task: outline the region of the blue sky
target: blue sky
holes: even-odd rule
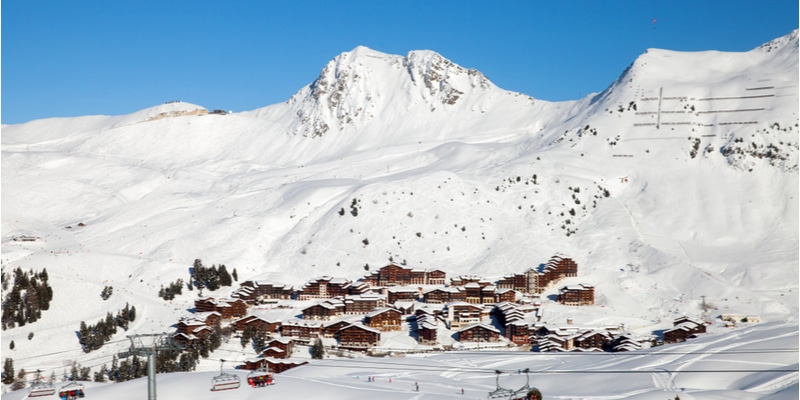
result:
[[[574,100],[604,89],[647,48],[693,51],[705,50],[746,51],[798,28],[798,0],[620,1],[455,1],[451,0],[359,1],[158,0],[71,1],[51,0],[2,0],[1,7],[2,124],[54,117],[127,114],[171,100],[182,100],[213,109],[246,111],[281,102],[315,79],[325,64],[338,54],[362,45],[387,53],[405,55],[409,50],[432,49],[459,65],[481,71],[499,87],[551,101]]]

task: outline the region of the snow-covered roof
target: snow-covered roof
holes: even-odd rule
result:
[[[480,329],[485,329],[499,334],[500,332],[498,329],[490,325],[483,323],[477,323],[475,324],[471,324],[456,331],[457,332],[461,332],[477,328]]]

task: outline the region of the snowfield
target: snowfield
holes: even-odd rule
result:
[[[417,346],[409,337],[391,337],[381,345],[398,353],[391,357],[327,358],[277,375],[274,387],[209,392],[210,379],[219,372],[219,359],[240,362],[250,357],[234,339],[198,366],[197,372],[158,375],[160,398],[226,399],[319,397],[329,399],[389,398],[394,399],[485,398],[494,389],[497,369],[502,386],[522,387],[528,367],[531,381],[548,398],[571,399],[797,399],[798,393],[798,303],[800,255],[798,228],[798,39],[796,31],[745,53],[679,52],[652,48],[638,58],[604,91],[570,102],[549,102],[499,88],[478,71],[464,68],[431,51],[413,51],[402,57],[359,47],[325,65],[317,79],[285,102],[246,112],[210,115],[203,106],[174,101],[126,115],[44,119],[2,127],[2,273],[18,268],[48,272],[55,297],[39,321],[2,331],[2,354],[20,368],[61,379],[74,361],[95,371],[129,346],[125,335],[174,331],[174,324],[192,309],[197,289],[165,302],[157,296],[159,289],[180,278],[187,282],[194,259],[236,270],[240,281],[255,279],[296,286],[324,275],[356,280],[394,260],[409,267],[445,270],[449,277],[470,274],[493,280],[540,265],[558,253],[578,262],[578,275],[558,285],[589,283],[595,286],[596,305],[574,308],[555,303],[556,287],[542,294],[542,323],[623,327],[632,334],[648,336],[672,327],[672,319],[683,315],[710,321],[709,332],[685,343],[626,353],[541,353],[475,349],[446,353],[403,354]],[[128,304],[137,307],[137,319],[99,350],[83,354],[75,334],[81,321],[91,324]],[[85,382],[87,398],[141,399],[148,388],[145,378],[117,384]],[[718,317],[724,313],[758,318],[762,322],[726,327]],[[300,312],[292,309],[268,316],[288,321]],[[4,394],[1,399],[24,399],[28,389]],[[105,286],[113,286],[113,295],[105,301],[99,295]],[[227,296],[237,285],[203,295]],[[38,238],[33,242],[13,240],[24,235]]]

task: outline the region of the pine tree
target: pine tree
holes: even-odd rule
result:
[[[112,363],[111,368],[109,372],[111,378],[112,376],[114,380],[118,382],[119,365],[118,358],[116,354],[114,354],[112,358]]]
[[[325,352],[323,344],[320,338],[317,338],[312,347],[311,351],[312,359],[323,359],[324,357]]]
[[[106,365],[107,364],[103,364],[100,369],[94,375],[94,381],[97,382],[106,382],[106,376],[108,372]]]
[[[226,267],[224,264],[220,265],[218,270],[219,278],[219,282],[220,286],[231,286],[232,284],[232,280],[231,276],[228,272]]]
[[[245,327],[241,335],[240,339],[240,343],[243,349],[244,349],[254,336],[255,335],[255,331],[252,327],[248,326],[246,327]]]
[[[91,369],[90,367],[81,367],[80,370],[80,379],[78,380],[86,381],[90,381]]]
[[[238,274],[236,270],[236,268],[234,268],[231,274],[234,281],[238,282]]]
[[[70,372],[70,380],[78,380],[79,376],[78,364],[74,362],[73,363]]]
[[[20,369],[17,375],[17,377],[13,382],[12,386],[12,390],[17,390],[24,389],[26,385],[25,377],[26,373],[25,369]]]
[[[9,349],[12,350],[14,350],[15,346],[15,344],[13,340],[12,340],[9,345]]]
[[[10,384],[14,382],[14,375],[13,358],[6,358],[4,362],[2,382],[4,384]]]

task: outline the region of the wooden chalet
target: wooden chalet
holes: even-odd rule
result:
[[[380,345],[381,333],[379,330],[359,324],[352,324],[341,329],[338,333],[339,347],[348,349],[361,350],[365,350]]]
[[[303,319],[311,321],[328,320],[339,318],[345,314],[345,303],[340,299],[329,299],[305,308],[302,311]]]
[[[205,321],[192,317],[185,317],[180,319],[176,325],[177,333],[181,333],[186,335],[190,335],[194,334],[194,331],[200,328],[207,326]]]
[[[674,327],[668,330],[664,331],[663,335],[664,337],[664,343],[674,343],[683,342],[692,336],[697,334],[706,332],[706,326],[703,321],[684,316],[675,319],[673,322]]]
[[[206,297],[195,300],[195,312],[219,312],[221,319],[227,319],[245,316],[247,310],[247,305],[244,300],[234,298],[228,299],[216,299],[212,297]]]
[[[500,332],[497,328],[483,323],[477,323],[479,324],[470,325],[460,329],[455,332],[456,338],[458,341],[465,342],[496,342],[500,340]]]
[[[466,295],[465,302],[472,304],[482,304],[482,288],[479,283],[475,282],[471,282],[464,285]]]
[[[414,313],[415,307],[415,301],[397,301],[391,305],[399,311],[404,315],[409,315]]]
[[[347,315],[362,315],[370,312],[376,309],[385,307],[387,303],[386,300],[386,296],[374,293],[365,293],[357,295],[348,295],[343,298],[344,306],[344,313]]]
[[[576,348],[587,349],[604,349],[613,339],[609,333],[605,331],[588,330],[583,332],[573,340],[574,345]]]
[[[513,276],[503,280],[503,287],[517,286],[516,290],[532,294],[539,294],[562,279],[568,277],[573,277],[577,276],[578,270],[577,264],[570,258],[563,258],[559,256],[554,256],[545,264],[539,265],[539,267],[526,270],[524,274],[527,282],[524,289],[519,286],[519,277]]]
[[[529,328],[529,324],[523,321],[519,320],[517,321],[511,322],[505,325],[505,330],[506,332],[505,337],[515,344],[520,346],[525,345],[529,345],[531,342],[531,332]]]
[[[519,274],[507,275],[502,278],[496,282],[497,289],[509,289],[524,292],[528,292],[528,280],[527,275],[523,273],[524,274]]]
[[[446,305],[446,318],[452,329],[457,329],[469,325],[481,322],[483,307],[481,306],[464,302],[454,302]]]
[[[248,280],[241,284],[241,288],[249,288],[255,299],[282,299],[287,300],[292,298],[294,290],[292,286],[283,284],[263,281],[258,281]]]
[[[203,321],[207,325],[212,327],[220,325],[222,316],[219,312],[212,311],[210,312],[197,312],[193,313],[193,318]]]
[[[240,299],[244,301],[249,305],[254,305],[256,301],[256,297],[252,289],[253,288],[240,286],[239,288],[234,291],[231,295],[232,298]]]
[[[348,289],[349,294],[354,296],[373,293],[373,290],[368,283],[359,281],[351,283]]]
[[[368,326],[368,327],[382,331],[397,331],[401,329],[402,325],[402,313],[396,309],[392,308],[383,308],[364,315],[364,325]]]
[[[481,277],[473,275],[458,275],[460,276],[450,278],[450,282],[449,286],[454,286],[461,287],[465,286],[469,283],[476,283],[480,284],[484,280]]]
[[[333,338],[337,335],[338,331],[347,326],[351,325],[354,321],[342,320],[332,321],[322,323],[322,329],[323,337],[328,338]]]
[[[212,334],[214,330],[206,325],[203,325],[192,329],[191,333],[177,332],[172,336],[172,340],[182,346],[187,347],[192,347],[195,343],[195,342]]]
[[[560,289],[557,300],[561,304],[573,306],[579,306],[594,305],[594,286],[589,284],[579,284],[577,285],[571,285],[565,286]]]
[[[404,267],[395,263],[392,263],[372,272],[360,280],[374,286],[391,286],[396,285],[400,286],[413,285],[437,285],[444,284],[446,277],[446,273],[438,269],[432,270],[423,270]]]
[[[390,305],[398,301],[416,301],[419,295],[419,291],[413,287],[399,286],[389,287],[387,290],[387,301]]]
[[[427,345],[434,345],[438,343],[437,334],[437,320],[434,315],[426,312],[418,312],[416,315],[416,325],[417,339],[420,344]]]
[[[607,346],[612,352],[635,351],[642,349],[642,341],[631,335],[627,334],[622,334],[615,337]]]
[[[517,299],[517,292],[512,289],[505,288],[496,290],[495,299],[495,303],[506,302],[515,302]]]
[[[271,321],[252,315],[250,315],[239,319],[234,320],[231,324],[236,331],[243,331],[248,327],[253,329],[257,332],[266,332],[272,334],[279,330],[281,323],[280,321]]]
[[[284,359],[279,359],[267,358],[265,360],[266,366],[268,370],[274,373],[280,373],[285,371],[308,363],[307,361],[301,361],[301,362]]]
[[[406,268],[397,264],[393,263],[373,271],[368,275],[362,278],[361,280],[373,286],[405,285],[411,284],[412,279],[411,274],[411,268]]]
[[[281,335],[284,337],[294,338],[296,341],[307,342],[322,336],[322,325],[320,322],[292,319],[285,322],[281,325]]]
[[[322,298],[326,298],[343,297],[349,294],[349,289],[352,283],[350,280],[343,278],[334,278],[329,276],[325,276],[308,282],[299,290],[297,296],[299,300],[306,300]]]
[[[290,338],[281,337],[268,340],[262,350],[263,357],[282,359],[289,358],[293,352],[294,346],[294,341]]]
[[[451,287],[435,288],[423,293],[423,300],[425,303],[438,304],[443,304],[458,301],[466,301],[466,292],[460,289],[461,288],[449,286]]]
[[[509,302],[500,302],[495,305],[491,313],[492,313],[500,324],[503,325],[517,321],[523,319],[525,315],[523,311],[520,310],[521,306],[515,303]]]
[[[437,269],[427,271],[427,275],[426,282],[427,285],[446,285],[446,274],[444,271]]]
[[[481,288],[481,304],[494,304],[496,301],[496,286],[492,285],[488,285]]]
[[[259,369],[266,368],[267,363],[265,358],[261,357],[252,357],[245,360],[243,364],[237,366],[236,369],[247,370],[253,371]]]

